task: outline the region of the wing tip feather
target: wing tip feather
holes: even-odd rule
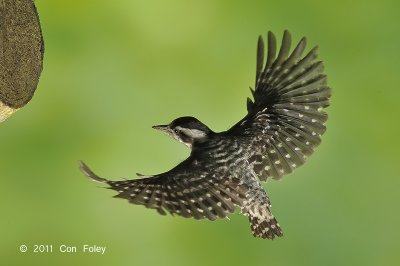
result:
[[[108,181],[107,179],[97,176],[81,159],[79,162],[79,167],[82,173],[93,180],[94,181],[103,183],[107,183]]]

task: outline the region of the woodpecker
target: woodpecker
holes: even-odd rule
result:
[[[143,205],[148,208],[157,210],[162,216],[168,213],[188,218],[213,220],[226,217],[238,207],[244,215],[248,217],[253,235],[265,239],[273,239],[284,235],[282,230],[272,212],[269,198],[260,181],[265,181],[269,178],[279,179],[305,163],[307,158],[321,142],[321,136],[326,129],[327,114],[322,110],[329,106],[331,90],[327,85],[327,78],[323,71],[323,63],[317,60],[317,46],[310,50],[306,55],[302,56],[306,46],[306,38],[302,38],[290,54],[291,36],[288,31],[284,31],[280,49],[276,56],[276,38],[272,32],[268,32],[268,52],[264,60],[264,43],[261,35],[258,40],[255,90],[250,89],[255,100],[247,99],[247,115],[227,131],[217,133],[195,118],[190,116],[177,118],[169,124],[152,127],[163,132],[192,149],[189,157],[172,169],[164,173],[129,180],[113,181],[100,177],[93,173],[86,164],[80,162],[81,171],[93,180],[107,184],[109,188],[119,193],[114,197],[128,200],[132,204]]]

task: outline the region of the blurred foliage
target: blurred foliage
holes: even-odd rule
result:
[[[26,107],[0,126],[1,151],[0,222],[0,256],[4,265],[67,265],[88,263],[98,265],[351,265],[399,265],[400,215],[398,211],[400,179],[398,157],[400,128],[399,121],[399,36],[398,1],[191,1],[73,0],[65,1],[37,0],[46,47],[44,70],[36,95]],[[246,217],[234,214],[231,219],[213,222],[189,220],[171,216],[163,217],[150,210],[111,198],[113,193],[86,179],[78,170],[78,159],[84,160],[100,175],[111,178],[134,177],[136,172],[151,174],[167,170],[186,157],[190,152],[183,146],[150,128],[155,124],[166,123],[179,116],[194,115],[216,131],[227,129],[245,114],[245,98],[250,95],[248,86],[254,84],[256,43],[259,34],[272,30],[280,37],[284,29],[290,29],[294,42],[306,35],[310,48],[318,43],[334,95],[329,110],[328,128],[321,145],[305,165],[280,182],[270,181],[265,186],[271,197],[273,210],[285,232],[284,238],[268,241],[252,238]],[[56,251],[51,254],[20,253],[18,247],[22,244],[82,245],[91,244],[107,246],[106,254],[61,254]]]

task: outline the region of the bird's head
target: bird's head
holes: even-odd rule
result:
[[[209,128],[197,119],[193,117],[181,117],[174,120],[168,125],[161,125],[153,126],[153,128],[161,131],[172,137],[182,143],[191,148],[195,141],[201,141],[207,138],[209,134],[213,133]]]

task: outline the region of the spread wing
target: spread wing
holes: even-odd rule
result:
[[[95,174],[81,161],[81,169],[84,174],[96,181],[108,184],[110,189],[118,191],[119,194],[113,197],[127,199],[131,204],[142,205],[148,208],[155,209],[161,214],[165,215],[167,212],[188,218],[202,219],[206,218],[210,220],[227,217],[227,215],[235,210],[235,206],[241,206],[248,188],[242,184],[237,179],[221,176],[217,177],[208,171],[199,160],[195,161],[191,157],[166,173],[132,180],[111,181],[100,177]]]
[[[325,123],[328,115],[322,109],[328,106],[331,91],[327,84],[327,78],[323,71],[323,62],[317,60],[317,46],[310,50],[306,55],[302,56],[306,46],[306,39],[302,38],[290,54],[291,36],[287,30],[283,34],[282,44],[276,57],[276,38],[272,32],[268,32],[268,50],[265,64],[264,60],[264,42],[260,35],[258,42],[256,72],[256,86],[253,92],[254,102],[248,98],[247,103],[248,114],[227,132],[251,138],[251,153],[249,160],[260,179],[265,181],[269,176],[278,179],[304,163],[306,159],[320,143],[320,137],[325,131]]]

